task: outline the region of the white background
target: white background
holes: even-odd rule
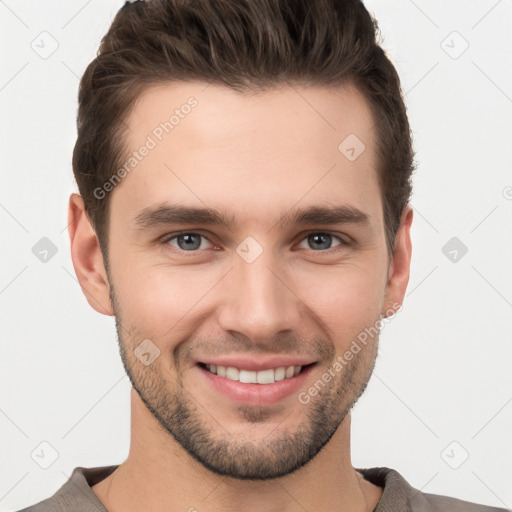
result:
[[[512,174],[512,1],[372,0],[365,3],[380,23],[384,47],[398,67],[406,97],[419,165],[415,175],[412,272],[403,310],[383,330],[376,368],[369,385],[352,414],[352,460],[354,467],[394,467],[417,489],[494,506],[512,508]],[[71,262],[67,229],[67,199],[76,188],[70,165],[75,136],[78,81],[123,1],[104,0],[43,2],[10,0],[0,2],[2,60],[0,65],[1,153],[0,221],[2,237],[0,276],[1,395],[0,422],[1,455],[0,510],[13,511],[49,497],[66,481],[74,467],[119,464],[127,457],[129,445],[129,383],[119,356],[113,319],[97,313],[89,307],[77,282]],[[31,457],[45,441],[59,453],[56,461],[44,470]],[[47,237],[57,246],[57,254],[44,264],[31,251],[40,238]],[[441,250],[455,236],[469,251],[454,263]],[[30,47],[45,37],[47,50],[52,44],[46,30],[59,46],[46,60]],[[467,452],[469,458],[456,469],[449,467],[461,461]]]

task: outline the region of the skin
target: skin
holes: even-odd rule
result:
[[[115,316],[123,363],[131,381],[131,441],[128,459],[111,475],[91,488],[110,512],[193,510],[204,511],[332,511],[373,511],[384,490],[366,480],[352,467],[350,451],[350,410],[366,388],[374,367],[379,337],[375,335],[332,380],[304,405],[294,393],[273,406],[238,405],[200,378],[195,360],[218,355],[305,355],[318,362],[300,390],[306,391],[346,352],[357,335],[402,303],[409,278],[411,251],[410,229],[413,213],[409,206],[403,211],[393,254],[388,258],[380,192],[377,180],[374,122],[366,100],[352,85],[339,88],[285,86],[256,94],[238,93],[224,87],[191,82],[151,87],[143,92],[128,118],[127,148],[137,150],[156,126],[194,95],[199,104],[110,192],[109,274],[80,196],[72,193],[69,203],[69,227],[74,268],[87,301],[99,313]],[[144,208],[164,201],[222,210],[237,219],[237,228],[195,224],[136,229],[134,218]],[[327,204],[356,206],[370,217],[368,225],[350,224],[279,227],[275,219],[292,208]],[[366,149],[355,161],[349,161],[337,147],[351,132],[364,142]],[[252,236],[264,251],[250,264],[235,251],[247,236]],[[161,352],[147,367],[136,357],[134,349],[148,338]],[[192,252],[183,240],[162,242],[163,235],[201,232]],[[307,234],[311,231],[333,233],[326,246]]]

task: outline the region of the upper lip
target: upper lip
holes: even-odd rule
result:
[[[259,371],[269,369],[273,369],[281,367],[298,366],[304,366],[317,362],[307,358],[303,358],[286,356],[276,357],[272,357],[257,359],[245,357],[230,357],[206,358],[203,360],[198,360],[197,363],[212,364],[217,366],[232,367],[253,371]]]

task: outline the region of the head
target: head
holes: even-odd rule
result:
[[[375,363],[381,318],[391,316],[401,304],[409,278],[411,210],[409,206],[413,155],[410,131],[397,73],[376,39],[377,25],[360,1],[325,0],[151,1],[126,4],[117,15],[80,82],[77,140],[72,161],[80,193],[70,200],[70,230],[74,268],[90,305],[103,314],[115,315],[122,360],[136,392],[158,424],[196,460],[214,472],[236,478],[262,479],[280,477],[302,467],[327,444],[368,384]],[[313,364],[305,381],[306,388],[271,405],[235,402],[210,386],[201,363],[223,356],[268,357],[272,355],[300,357]],[[328,372],[330,383],[308,394],[307,390]],[[368,328],[373,334],[362,343],[354,344]]]

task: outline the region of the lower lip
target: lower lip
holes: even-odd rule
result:
[[[316,363],[304,369],[296,376],[269,384],[263,384],[243,383],[236,381],[214,374],[197,364],[196,366],[215,389],[237,403],[254,406],[267,406],[275,404],[287,397],[298,392],[313,369],[316,365]]]

